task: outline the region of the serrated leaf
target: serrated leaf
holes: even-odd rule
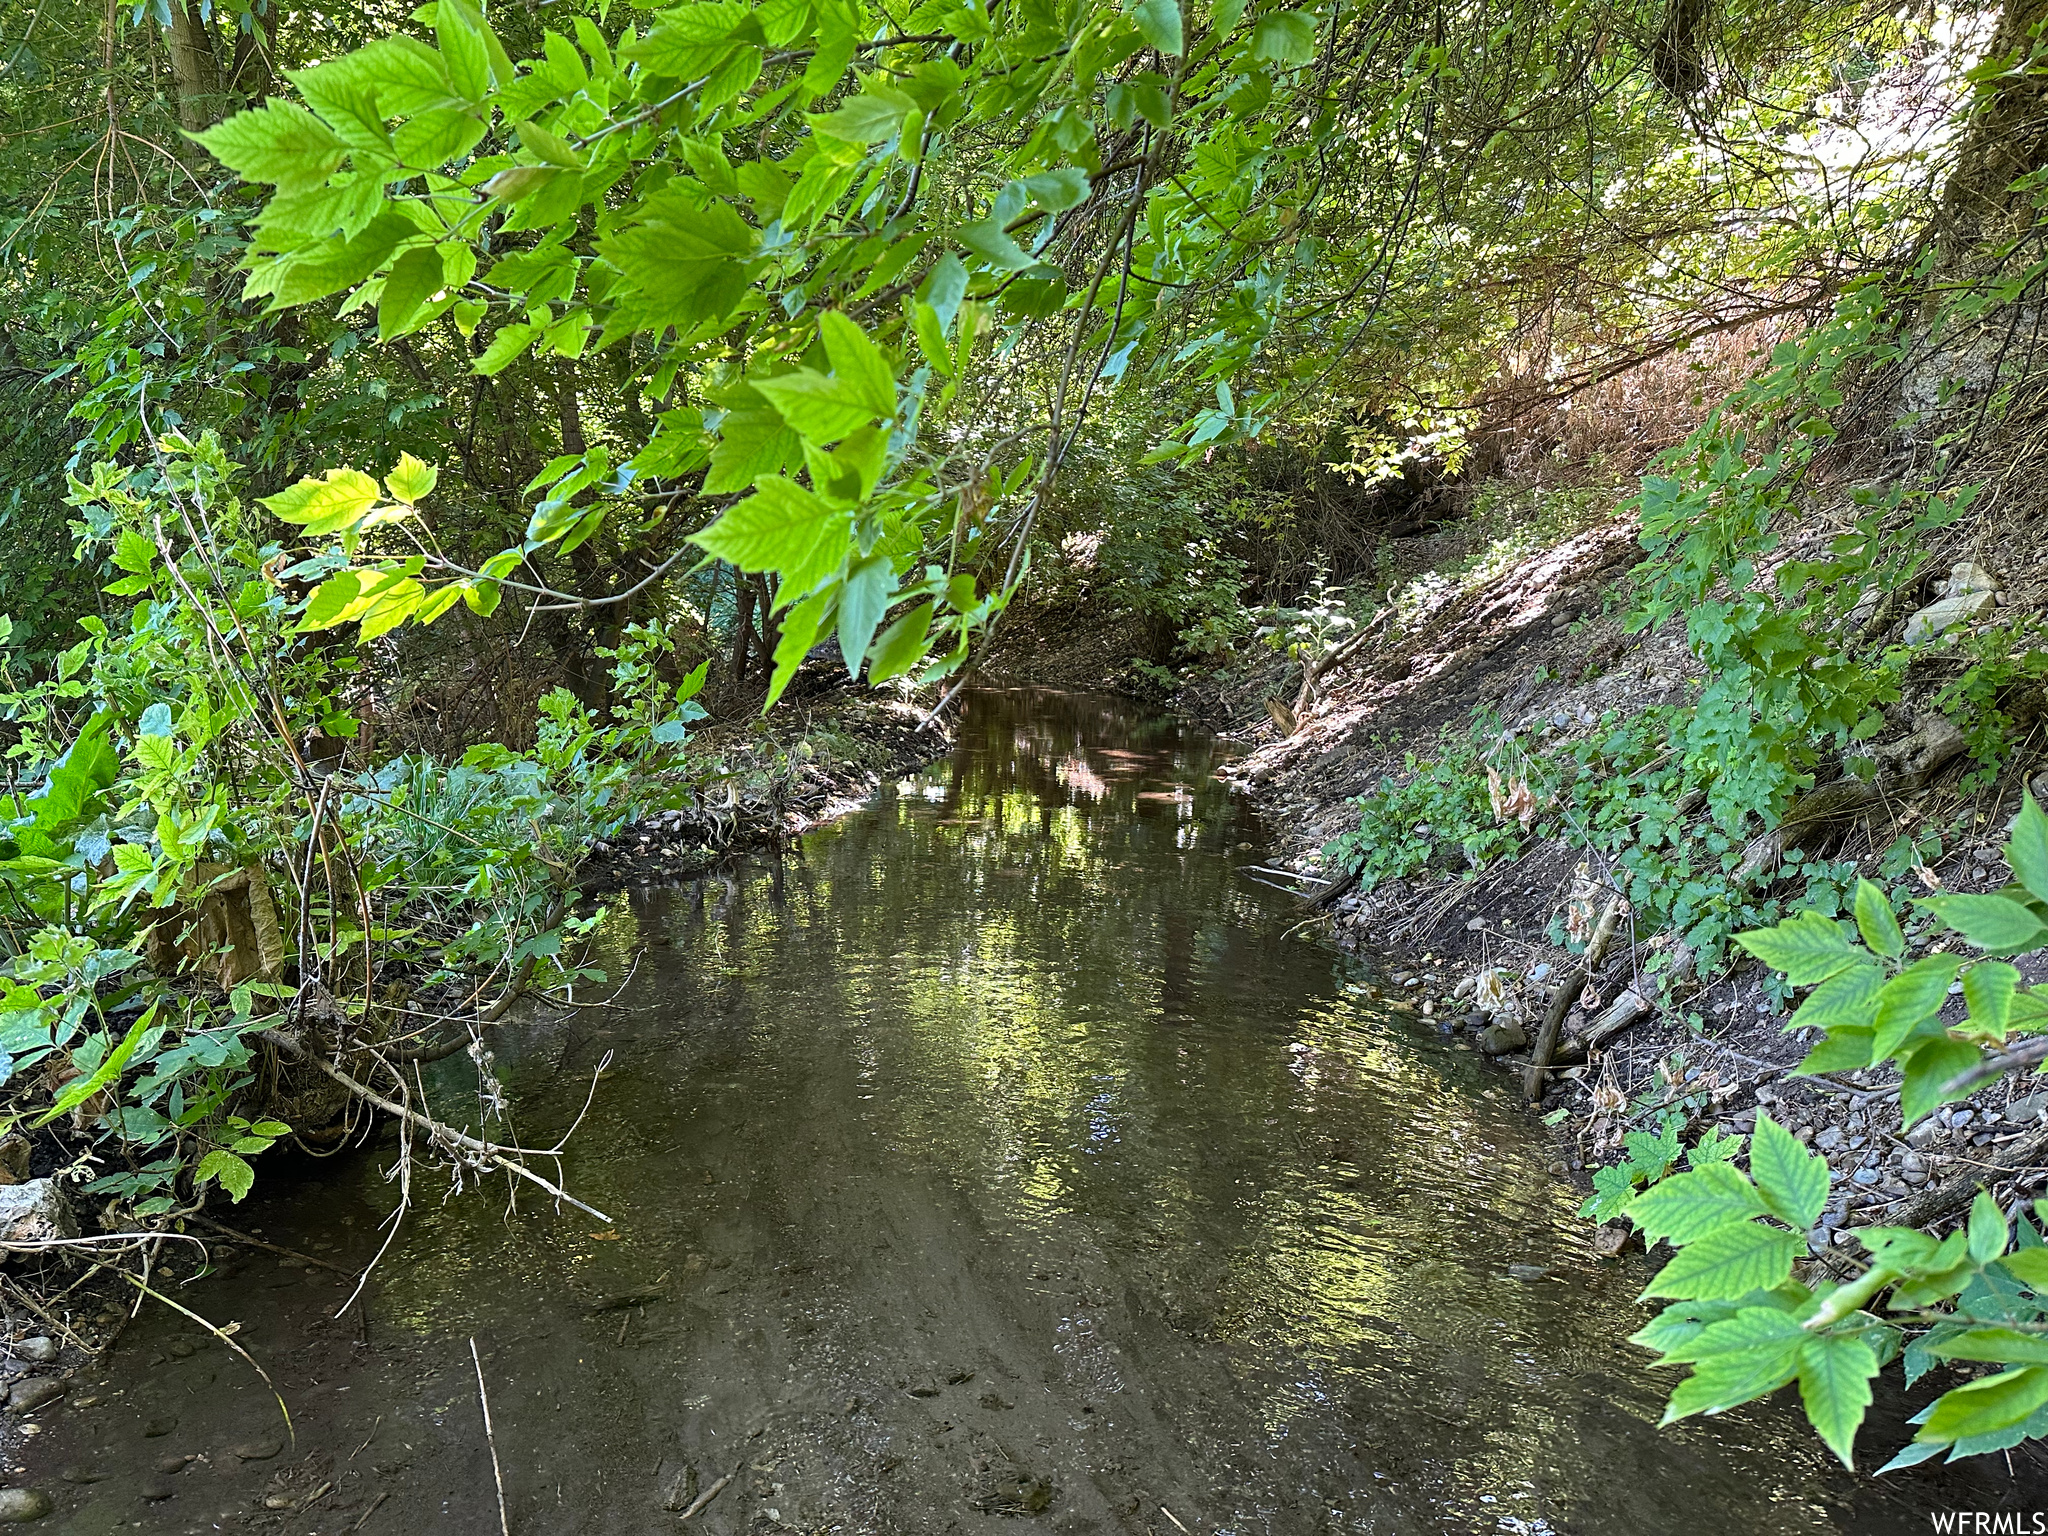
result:
[[[2048,901],[2048,817],[2028,790],[2023,792],[2022,808],[2015,821],[2006,854],[2015,877],[2037,900]]]
[[[390,340],[417,328],[421,310],[443,286],[444,278],[441,253],[433,247],[414,247],[401,254],[386,276],[378,304],[378,331],[380,340]]]
[[[755,389],[773,404],[790,428],[816,444],[835,442],[874,422],[878,413],[872,409],[866,391],[856,382],[822,374],[812,369],[801,369],[796,372],[750,381]]]
[[[690,536],[690,542],[748,572],[778,572],[783,600],[793,602],[839,568],[851,544],[852,517],[781,476],[764,477],[753,495],[729,508],[703,530]]]
[[[1718,1412],[1768,1394],[1794,1377],[1807,1336],[1796,1320],[1776,1309],[1747,1307],[1728,1320],[1709,1325],[1690,1345],[1689,1352],[1696,1360],[1693,1372],[1672,1395],[1662,1421],[1667,1424],[1699,1412]]]
[[[1995,953],[2016,953],[2048,942],[2048,927],[2023,903],[1998,894],[1962,894],[1927,898],[1921,904],[1934,911],[1941,920],[1979,948]]]
[[[1131,11],[1131,18],[1147,45],[1167,56],[1179,56],[1184,48],[1182,15],[1177,0],[1144,0]]]
[[[1943,1395],[1916,1436],[1916,1441],[1946,1443],[1968,1436],[1989,1433],[2023,1421],[2048,1400],[2048,1367],[2024,1367],[1961,1386]]]
[[[2009,1224],[2004,1213],[1988,1191],[1980,1190],[1974,1198],[1965,1227],[1970,1258],[1979,1265],[1987,1265],[2004,1255],[2009,1239]]]
[[[1871,1065],[1873,1030],[1868,1027],[1839,1026],[1830,1030],[1827,1036],[1813,1048],[1795,1070],[1800,1076],[1857,1069]]]
[[[2013,1329],[1993,1327],[1980,1327],[1942,1338],[1928,1344],[1928,1352],[1946,1358],[1998,1363],[2010,1365],[2048,1365],[2048,1335],[2021,1332]]]
[[[886,628],[874,645],[870,663],[870,682],[878,684],[904,674],[920,663],[925,653],[928,630],[935,606],[932,601],[926,600],[915,605]]]
[[[855,564],[848,573],[840,594],[837,639],[850,677],[857,678],[872,639],[894,593],[895,573],[892,561],[876,554]]]
[[[478,356],[473,365],[474,371],[481,375],[490,376],[500,372],[523,354],[540,332],[540,327],[523,322],[517,322],[503,327],[498,331],[482,354]]]
[[[1972,966],[1963,976],[1964,993],[1970,1022],[2002,1040],[2010,1023],[2013,1003],[2022,978],[2018,969],[2002,961],[1985,961]]]
[[[1839,1025],[1866,1026],[1870,1024],[1876,998],[1886,979],[1881,967],[1859,962],[1817,986],[1798,1007],[1785,1026],[1787,1030],[1805,1027],[1831,1028]]]
[[[1842,1335],[1815,1335],[1807,1337],[1800,1350],[1798,1372],[1802,1402],[1811,1424],[1846,1467],[1853,1469],[1853,1441],[1872,1399],[1870,1381],[1881,1367],[1877,1355],[1862,1339]]]
[[[306,478],[282,492],[259,500],[283,521],[304,526],[309,535],[322,536],[354,527],[377,503],[381,489],[372,477],[354,469],[338,468],[319,479]]]
[[[243,1157],[224,1149],[216,1149],[205,1154],[195,1170],[194,1179],[196,1185],[215,1180],[237,1203],[253,1189],[254,1169]]]
[[[437,467],[425,463],[408,452],[402,452],[397,464],[386,476],[385,485],[392,498],[414,506],[433,492],[439,479]]]
[[[1965,1097],[1970,1089],[1945,1094],[1942,1086],[1977,1065],[1982,1058],[1977,1046],[1943,1034],[1918,1045],[1904,1060],[1900,1102],[1903,1125],[1909,1128],[1946,1100]]]
[[[1764,1113],[1759,1115],[1750,1146],[1750,1168],[1756,1186],[1773,1213],[1800,1230],[1810,1228],[1819,1218],[1825,1206],[1830,1183],[1830,1169],[1825,1158],[1804,1148],[1793,1136]]]
[[[1750,1291],[1771,1289],[1787,1280],[1795,1253],[1804,1249],[1804,1238],[1792,1232],[1751,1222],[1720,1227],[1680,1250],[1642,1294],[1680,1299],[1742,1295]]]
[[[361,578],[356,571],[342,571],[322,582],[312,594],[297,627],[304,631],[317,631],[333,627],[345,620],[344,616],[361,594]]]
[[[1767,1210],[1758,1190],[1738,1170],[1724,1162],[1713,1162],[1701,1168],[1659,1181],[1629,1203],[1625,1214],[1642,1231],[1646,1242],[1667,1241],[1676,1246],[1686,1245],[1729,1223],[1742,1222]]]
[[[1896,959],[1904,954],[1905,938],[1890,902],[1881,888],[1866,879],[1859,879],[1854,898],[1855,919],[1860,933],[1867,947],[1877,954]]]
[[[1300,12],[1280,12],[1261,17],[1254,25],[1251,50],[1254,57],[1284,65],[1300,65],[1310,63],[1315,55],[1316,27],[1312,18]]]
[[[1769,928],[1735,935],[1735,941],[1772,969],[1782,972],[1792,985],[1814,985],[1841,973],[1862,959],[1842,925],[1808,909]]]
[[[856,397],[876,419],[894,416],[897,402],[893,372],[883,354],[854,320],[837,310],[826,312],[819,321],[820,334],[835,376],[853,389]]]
[[[274,98],[260,107],[237,112],[212,128],[191,136],[226,166],[247,180],[274,184],[282,193],[306,192],[318,187],[343,163],[347,149],[335,132],[302,108]]]
[[[1934,1031],[1960,963],[1957,957],[1937,953],[1912,964],[1885,983],[1876,996],[1872,1017],[1872,1059],[1881,1060],[1895,1052],[1907,1039]]]

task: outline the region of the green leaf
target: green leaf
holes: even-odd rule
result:
[[[856,322],[837,310],[824,313],[819,323],[820,334],[836,378],[852,389],[855,398],[877,419],[895,415],[897,400],[893,372],[885,357]]]
[[[1909,1128],[1946,1100],[1965,1097],[1970,1089],[1944,1094],[1943,1085],[1979,1064],[1982,1058],[1977,1046],[1944,1034],[1917,1046],[1905,1060],[1900,1100],[1903,1125]]]
[[[856,678],[878,625],[894,593],[895,573],[892,562],[884,556],[874,555],[859,562],[850,570],[841,590],[839,602],[838,643],[850,676]]]
[[[2023,791],[2023,806],[2015,821],[2011,838],[2006,850],[2008,861],[2016,878],[2037,900],[2048,901],[2048,818],[2029,791]]]
[[[1942,1357],[2014,1365],[2048,1365],[2048,1335],[2021,1332],[2005,1328],[1983,1326],[1931,1342],[1927,1346],[1929,1352]]]
[[[315,631],[327,629],[346,621],[345,617],[361,593],[361,579],[356,571],[343,571],[327,579],[312,594],[298,626],[300,630]]]
[[[1970,1021],[2002,1039],[2010,1022],[2013,1002],[2022,978],[2018,969],[2002,961],[1985,961],[1972,966],[1963,976],[1964,993]]]
[[[776,571],[781,577],[780,599],[794,602],[839,568],[851,544],[852,518],[784,477],[771,475],[760,482],[755,494],[734,505],[689,540],[711,554],[749,572]]]
[[[484,352],[478,356],[473,366],[475,373],[486,376],[495,375],[521,356],[540,333],[540,326],[519,322],[505,326],[497,332]]]
[[[1650,1244],[1663,1239],[1678,1247],[1689,1244],[1730,1223],[1743,1222],[1766,1211],[1765,1203],[1749,1180],[1727,1162],[1716,1162],[1659,1182],[1631,1201],[1625,1212]]]
[[[1889,981],[1878,991],[1872,1018],[1873,1035],[1872,1060],[1883,1060],[1910,1038],[1938,1029],[1937,1021],[1960,963],[1957,957],[1937,953],[1912,964]]]
[[[798,602],[782,620],[781,631],[774,653],[774,669],[763,709],[764,713],[773,706],[815,642],[822,627],[835,594],[828,588]]]
[[[886,628],[874,645],[870,666],[870,682],[878,684],[907,673],[921,661],[925,653],[927,636],[935,604],[927,600],[914,606]]]
[[[871,408],[869,394],[859,381],[829,376],[808,368],[796,372],[750,381],[754,388],[773,404],[791,429],[817,444],[831,443],[873,423],[879,413]]]
[[[304,479],[285,491],[260,499],[262,504],[285,522],[304,525],[309,535],[322,536],[354,527],[376,505],[381,491],[373,477],[352,469],[331,469],[322,479]]]
[[[1935,912],[1943,922],[1963,935],[1971,944],[1994,953],[2016,953],[2048,942],[2048,929],[2025,904],[1998,894],[1965,894],[1926,898],[1920,904]]]
[[[1746,1307],[1727,1320],[1709,1325],[1687,1346],[1686,1353],[1697,1362],[1692,1375],[1675,1390],[1661,1422],[1668,1424],[1693,1414],[1718,1412],[1771,1393],[1795,1376],[1808,1336],[1795,1319],[1774,1308]]]
[[[1858,963],[1832,977],[1815,988],[1799,1006],[1785,1027],[1789,1030],[1806,1027],[1830,1028],[1840,1025],[1866,1026],[1870,1024],[1876,998],[1886,979],[1882,969],[1874,964]]]
[[[109,1084],[117,1080],[154,1022],[157,1010],[153,1003],[137,1019],[120,1042],[90,1075],[75,1078],[62,1088],[50,1109],[29,1123],[36,1128],[47,1126],[75,1107],[87,1101]]]
[[[155,543],[134,528],[123,528],[116,541],[113,559],[118,568],[137,574],[147,574],[153,569],[157,552]]]
[[[442,256],[438,250],[427,245],[406,250],[393,265],[385,280],[378,304],[378,331],[380,340],[389,340],[415,329],[423,322],[422,309],[444,285]]]
[[[1180,56],[1184,49],[1182,15],[1177,0],[1144,0],[1130,12],[1131,18],[1147,45],[1168,56]]]
[[[344,161],[346,150],[342,140],[307,110],[273,98],[260,107],[238,112],[203,133],[190,135],[230,169],[247,180],[273,184],[282,193],[309,191],[321,185]]]
[[[1254,25],[1252,36],[1252,53],[1255,58],[1267,60],[1283,65],[1300,65],[1310,63],[1315,57],[1316,27],[1312,18],[1300,12],[1281,12],[1261,17]]]
[[[410,505],[415,505],[433,492],[438,480],[438,469],[418,459],[408,452],[402,452],[397,464],[386,477],[385,486],[392,498]]]
[[[2005,1254],[2009,1238],[2009,1226],[2005,1214],[1988,1191],[1979,1190],[1973,1201],[1966,1226],[1968,1249],[1971,1260],[1979,1265],[1988,1265]]]
[[[2039,1295],[2048,1296],[2048,1247],[2031,1246],[2020,1248],[2002,1258],[1999,1262],[2004,1269]]]
[[[1891,905],[1882,889],[1867,879],[1858,879],[1854,901],[1855,920],[1864,942],[1874,953],[1895,959],[1903,955],[1905,947],[1904,936]]]
[[[1850,1336],[1821,1334],[1807,1337],[1800,1350],[1798,1372],[1802,1400],[1809,1421],[1846,1467],[1853,1469],[1853,1443],[1872,1398],[1870,1382],[1881,1366],[1877,1355],[1863,1340]]]
[[[807,120],[816,133],[848,143],[864,145],[885,141],[899,132],[906,116],[915,104],[908,96],[869,81],[860,95],[848,99],[836,110],[828,114],[807,114]]]
[[[1871,1065],[1873,1030],[1867,1027],[1838,1026],[1819,1042],[1795,1070],[1801,1076],[1857,1069]]]
[[[1737,934],[1734,940],[1772,969],[1783,972],[1791,985],[1814,985],[1838,974],[1862,959],[1841,925],[1809,909],[1766,929]]]
[[[762,476],[781,473],[802,455],[802,441],[776,411],[769,409],[739,409],[728,412],[719,426],[719,441],[711,452],[709,470],[702,489],[706,495],[751,489]]]
[[[632,316],[637,325],[653,331],[670,324],[685,329],[724,318],[743,299],[752,276],[750,262],[758,236],[729,203],[715,199],[700,207],[684,201],[678,192],[649,197],[647,218],[598,242],[600,253],[623,274],[634,293]]]
[[[1772,1289],[1787,1279],[1794,1255],[1805,1247],[1801,1235],[1751,1222],[1722,1226],[1682,1248],[1646,1288],[1642,1295],[1686,1299],[1743,1295],[1750,1291]]]
[[[2023,1421],[2048,1400],[2048,1367],[2027,1367],[2006,1372],[1953,1389],[1938,1400],[1924,1425],[1915,1436],[1916,1441],[1947,1443],[1968,1436],[1989,1433]]]
[[[1830,1182],[1830,1169],[1825,1157],[1807,1150],[1768,1115],[1760,1113],[1750,1145],[1750,1167],[1756,1186],[1773,1213],[1801,1231],[1811,1227],[1819,1218],[1825,1206]]]
[[[194,1184],[203,1184],[210,1180],[217,1181],[237,1203],[249,1193],[254,1183],[254,1169],[243,1157],[224,1149],[216,1149],[203,1156],[195,1171]]]

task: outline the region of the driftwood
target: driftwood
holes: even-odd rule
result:
[[[1653,1011],[1653,1003],[1631,988],[1623,991],[1577,1038],[1588,1053],[1601,1048]]]
[[[1836,828],[1894,798],[1919,792],[1967,747],[1962,731],[1943,716],[1922,717],[1914,733],[1898,742],[1873,750],[1878,769],[1871,780],[1847,778],[1821,786],[1794,802],[1779,825],[1752,842],[1736,872],[1739,880],[1779,868],[1788,850],[1812,848]]]
[[[1341,876],[1318,887],[1302,896],[1303,903],[1308,907],[1318,909],[1326,908],[1356,887],[1361,879],[1361,871],[1355,870],[1349,874]]]
[[[1894,1208],[1886,1220],[1888,1225],[1922,1228],[1965,1211],[1981,1188],[2003,1177],[2041,1163],[2048,1154],[2048,1126],[2002,1148],[1998,1155],[1987,1163],[1936,1184],[1929,1185]]]
[[[1524,1079],[1525,1095],[1532,1103],[1540,1099],[1546,1075],[1555,1053],[1565,1017],[1603,961],[1615,934],[1624,904],[1617,896],[1609,901],[1597,924],[1579,964],[1565,974],[1552,997],[1548,1010],[1533,1047]]]

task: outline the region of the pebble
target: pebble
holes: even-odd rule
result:
[[[20,1413],[30,1412],[64,1396],[68,1388],[66,1382],[53,1378],[38,1378],[19,1382],[8,1392],[7,1407],[9,1411]]]
[[[1823,1151],[1832,1151],[1842,1146],[1844,1139],[1843,1132],[1839,1126],[1829,1125],[1813,1136],[1813,1145]]]
[[[1919,1122],[1906,1133],[1905,1139],[1910,1147],[1923,1150],[1930,1146],[1939,1134],[1941,1127],[1935,1120],[1928,1118]]]
[[[1548,962],[1537,964],[1529,973],[1529,980],[1538,984],[1547,981],[1552,974],[1553,968]]]
[[[176,1488],[168,1479],[160,1476],[152,1476],[144,1480],[139,1486],[139,1495],[144,1502],[160,1502],[175,1497]]]
[[[2040,1118],[2044,1109],[2048,1109],[2048,1093],[2034,1093],[2013,1101],[2006,1109],[2004,1117],[2008,1123],[2025,1124]]]
[[[143,1432],[145,1438],[157,1438],[170,1434],[177,1426],[178,1420],[174,1417],[151,1419],[144,1425]]]
[[[1526,1047],[1528,1041],[1526,1033],[1519,1025],[1511,1023],[1495,1023],[1482,1030],[1479,1037],[1480,1049],[1493,1057]]]
[[[241,1443],[230,1448],[230,1453],[243,1461],[259,1461],[274,1458],[283,1448],[282,1441],[273,1439]]]
[[[81,1463],[65,1468],[59,1475],[62,1481],[76,1485],[88,1485],[102,1480],[109,1475],[106,1470],[94,1465]]]
[[[1851,1176],[1855,1183],[1868,1187],[1878,1183],[1880,1176],[1874,1168],[1863,1167],[1856,1170]]]
[[[39,1489],[21,1488],[0,1489],[0,1523],[24,1523],[38,1520],[52,1513],[55,1504],[48,1494]]]
[[[174,1339],[166,1347],[167,1353],[174,1358],[188,1358],[195,1353],[195,1347],[193,1343],[184,1339]]]
[[[11,1352],[16,1359],[38,1364],[49,1363],[57,1359],[61,1347],[53,1339],[43,1336],[32,1336],[21,1340],[12,1345]]]
[[[190,1453],[182,1453],[159,1458],[153,1465],[153,1471],[160,1475],[174,1475],[182,1471],[196,1457]]]

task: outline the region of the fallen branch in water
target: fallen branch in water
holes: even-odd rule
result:
[[[475,1161],[486,1163],[535,1184],[549,1194],[611,1225],[610,1216],[568,1194],[564,1189],[529,1169],[520,1159],[531,1154],[527,1149],[487,1142],[435,1120],[405,1104],[382,1095],[276,1031],[265,1031],[261,1038],[283,1050],[291,1058],[310,1065],[365,1102],[422,1129],[430,1141]]]

